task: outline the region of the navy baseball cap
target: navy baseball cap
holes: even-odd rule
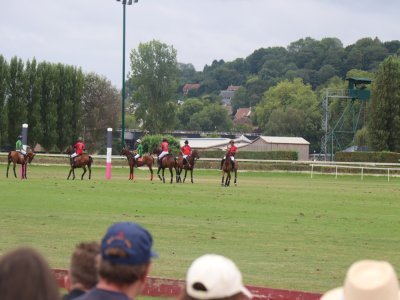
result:
[[[151,234],[146,229],[135,223],[131,222],[119,222],[121,223],[116,223],[109,227],[107,232],[103,238],[101,243],[102,259],[115,264],[128,265],[140,265],[149,262],[152,257],[159,257],[152,249],[153,242]],[[107,249],[117,248],[126,253],[126,256],[120,256],[107,254]]]

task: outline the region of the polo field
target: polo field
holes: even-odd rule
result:
[[[134,221],[148,228],[154,239],[154,248],[159,255],[154,261],[151,276],[179,279],[184,279],[188,267],[195,258],[206,253],[215,253],[225,255],[235,261],[243,274],[244,283],[272,288],[313,292],[323,292],[333,287],[342,285],[345,273],[350,264],[359,259],[388,260],[399,270],[398,240],[400,228],[400,178],[393,176],[389,182],[385,176],[369,176],[361,180],[359,176],[347,175],[336,177],[329,175],[315,174],[312,179],[308,173],[238,171],[237,186],[221,187],[221,170],[194,170],[194,182],[164,184],[156,177],[150,182],[148,169],[135,169],[135,181],[129,180],[129,167],[113,167],[111,180],[105,180],[105,167],[92,167],[92,180],[79,180],[81,171],[77,169],[77,180],[66,180],[69,170],[68,166],[52,166],[35,165],[35,160],[28,168],[28,180],[6,178],[6,164],[0,164],[0,253],[22,245],[34,246],[47,258],[52,268],[67,269],[71,253],[75,245],[82,241],[100,240],[110,223],[121,221]]]

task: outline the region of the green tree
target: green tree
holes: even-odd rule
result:
[[[368,125],[370,144],[375,151],[391,151],[400,152],[400,59],[396,56],[388,56],[379,67],[373,84],[372,93],[372,99],[370,107],[370,121]]]
[[[196,113],[202,111],[205,105],[205,103],[199,99],[197,98],[190,98],[192,99],[188,99],[179,107],[177,115],[179,120],[179,128],[184,129],[186,129],[191,117]]]
[[[21,132],[21,127],[23,123],[27,123],[27,103],[25,95],[25,75],[24,64],[21,59],[16,58],[18,57],[13,57],[10,62],[9,69],[9,74],[7,102],[8,124],[8,131],[9,143],[14,144],[16,138]]]
[[[9,77],[8,68],[8,64],[4,57],[0,54],[0,147],[4,145],[7,141],[8,121],[7,115],[6,104],[7,89]]]
[[[84,127],[85,139],[90,151],[95,151],[105,144],[106,131],[108,127],[116,129],[120,114],[120,95],[116,88],[112,86],[112,83],[104,77],[94,73],[90,73],[84,76],[84,85],[82,98],[83,114],[83,119],[82,123]]]
[[[291,136],[298,135],[308,140],[312,144],[311,149],[316,149],[319,147],[320,135],[321,110],[316,93],[312,90],[310,85],[305,85],[299,77],[291,81],[286,80],[281,82],[276,86],[269,89],[264,95],[263,99],[256,107],[254,117],[256,123],[265,134],[277,134],[285,136]]]
[[[176,123],[176,118],[175,114],[176,106],[172,98],[176,90],[178,70],[176,56],[176,50],[172,47],[155,40],[147,43],[141,43],[137,50],[132,50],[130,55],[131,65],[131,73],[129,78],[132,82],[136,90],[133,95],[133,101],[137,106],[135,112],[135,116],[143,121],[143,129],[147,130],[152,133],[164,132],[162,131],[173,129]]]

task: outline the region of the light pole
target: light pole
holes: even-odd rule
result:
[[[122,112],[121,116],[122,120],[121,127],[121,144],[123,148],[125,145],[124,133],[125,129],[125,35],[126,29],[125,31],[126,25],[126,5],[132,5],[132,0],[122,0],[123,11],[123,49],[122,70]],[[137,1],[139,0],[134,0],[135,3],[139,2]],[[121,0],[116,0],[120,3]]]

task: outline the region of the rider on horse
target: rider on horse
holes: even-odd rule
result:
[[[20,153],[25,157],[27,154],[23,146],[22,141],[22,137],[20,134],[17,138],[16,145],[16,151]]]
[[[192,150],[189,144],[188,140],[185,140],[185,144],[182,148],[181,146],[181,151],[183,158],[183,164],[186,165],[186,163],[189,169],[191,167],[189,162],[188,157],[189,156],[192,154]]]
[[[235,163],[235,159],[234,157],[237,152],[237,148],[234,144],[234,141],[232,140],[231,139],[227,147],[228,155],[230,156],[232,164],[232,170],[234,169]],[[225,155],[221,162],[221,166],[220,168],[222,171],[222,167],[226,158]]]
[[[161,145],[161,151],[163,151],[159,154],[158,159],[159,167],[161,164],[162,158],[167,155],[169,154],[169,146],[168,142],[166,138],[163,138]]]
[[[135,161],[143,156],[143,147],[141,143],[141,140],[139,139],[136,141],[138,145],[137,146],[137,150],[136,148],[137,153],[134,157],[134,159]]]
[[[75,158],[76,157],[82,155],[83,151],[87,149],[86,148],[84,142],[83,142],[81,137],[79,137],[76,142],[74,146],[75,150],[76,151],[72,154],[71,155],[71,160],[70,162],[72,166]]]

